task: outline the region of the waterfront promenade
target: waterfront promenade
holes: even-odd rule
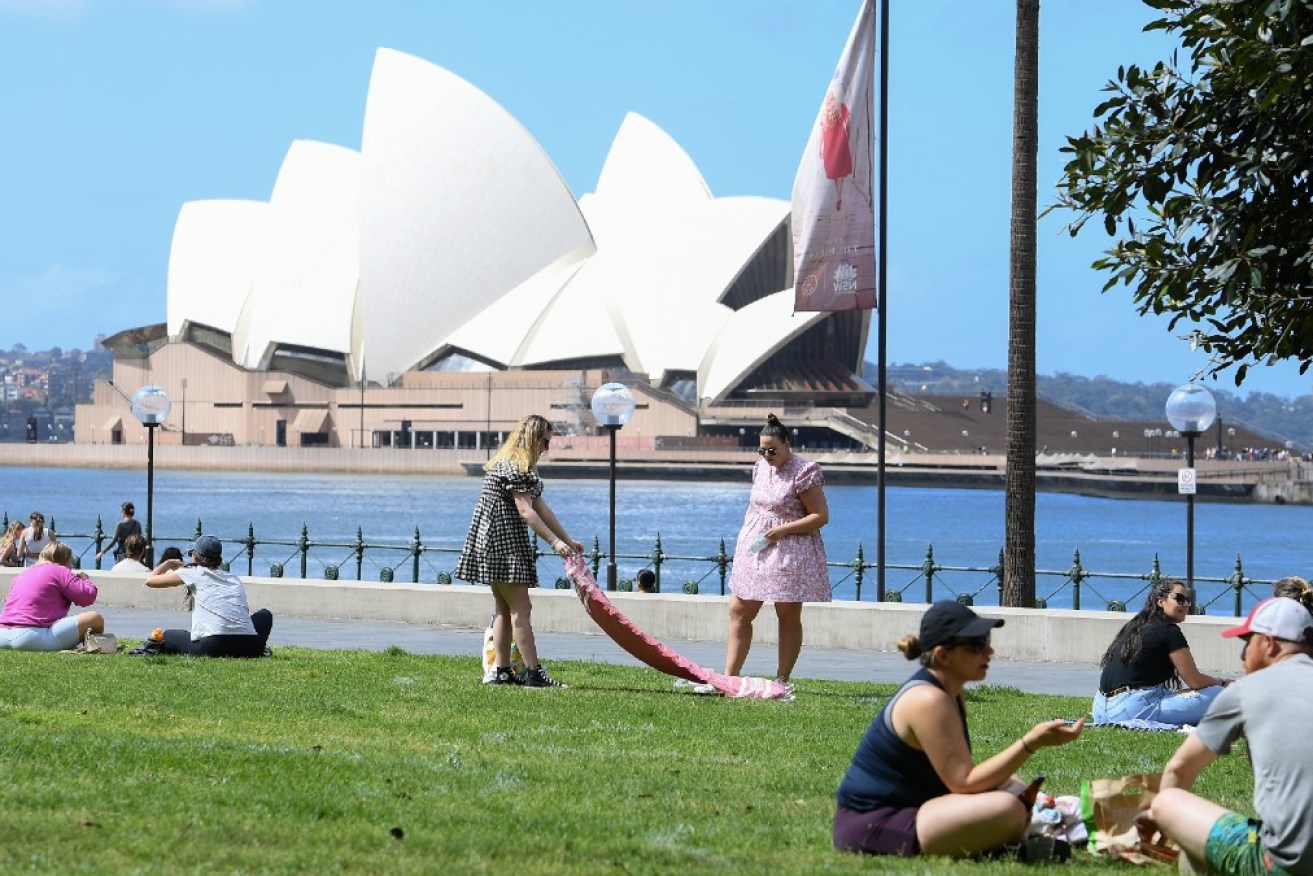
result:
[[[493,601],[487,588],[475,585],[437,585],[276,579],[244,576],[252,608],[268,608],[276,615],[272,644],[379,650],[394,644],[416,653],[469,654],[473,673]],[[990,682],[1030,691],[1076,695],[1092,694],[1098,675],[1097,660],[1128,617],[1126,613],[981,607],[980,613],[1007,621],[993,634],[997,652]],[[835,602],[808,606],[805,612],[806,643],[796,677],[898,683],[913,669],[893,647],[899,637],[917,631],[924,604]],[[640,628],[701,664],[720,669],[724,657],[727,599],[719,596],[615,594],[610,597]],[[542,589],[534,593],[534,624],[545,659],[637,663],[599,631],[571,591]],[[177,591],[145,589],[142,575],[97,573],[94,578],[101,591],[96,606],[107,618],[107,629],[125,638],[142,638],[154,627],[188,627]],[[1239,650],[1219,633],[1235,623],[1234,618],[1190,617],[1185,630],[1200,669],[1234,677],[1241,673]],[[775,625],[768,611],[757,624],[757,637],[745,672],[767,676],[774,671]],[[0,570],[0,597],[6,592],[16,570]]]

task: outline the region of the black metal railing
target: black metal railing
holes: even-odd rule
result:
[[[425,544],[418,526],[407,540],[367,541],[360,526],[353,540],[314,540],[305,525],[294,539],[258,537],[253,523],[248,524],[245,534],[221,536],[221,540],[240,549],[224,565],[255,576],[257,559],[267,563],[268,577],[289,577],[289,568],[298,570],[295,577],[337,580],[353,572],[355,580],[364,580],[368,569],[371,581],[458,584],[452,573],[460,547]],[[956,600],[969,604],[1003,604],[1002,550],[996,563],[988,566],[947,565],[936,562],[932,543],[921,562],[913,564],[886,563],[885,602]],[[1039,608],[1069,600],[1071,609],[1133,610],[1157,580],[1170,576],[1163,572],[1156,552],[1147,573],[1091,571],[1082,565],[1078,548],[1067,569],[1036,569]],[[650,552],[638,554],[616,553],[616,560],[634,561],[655,573],[657,593],[674,577],[676,592],[726,594],[733,557],[722,538],[714,555],[667,553],[659,533]],[[1228,609],[1237,617],[1245,614],[1245,603],[1269,596],[1274,582],[1246,577],[1239,553],[1232,572],[1224,577],[1195,576],[1195,613]],[[877,565],[867,561],[860,541],[851,561],[828,563],[831,570],[847,570],[837,581],[832,575],[832,591],[852,582],[855,601],[875,598],[869,573]],[[74,548],[76,565],[81,568],[90,554],[94,568],[102,568],[97,556],[112,538],[98,516],[93,531],[86,533],[62,533],[52,517],[48,527]],[[172,543],[185,551],[204,531],[199,518],[192,533],[156,534],[156,553]],[[609,558],[596,535],[586,555],[596,575]],[[537,559],[555,556],[534,537]],[[556,588],[569,589],[570,581],[561,575],[554,580]],[[619,590],[632,590],[632,578],[618,580]]]

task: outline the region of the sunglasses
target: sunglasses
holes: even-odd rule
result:
[[[978,637],[953,639],[948,644],[948,648],[962,648],[973,654],[981,654],[985,650],[990,647],[990,634]]]
[[[1168,598],[1172,599],[1178,604],[1188,606],[1192,604],[1191,599],[1183,593],[1175,593],[1169,594]]]
[[[543,438],[542,445],[543,450],[549,450],[551,445],[551,437]]]
[[[773,458],[779,453],[779,448],[773,447],[760,447],[756,450],[760,456]]]

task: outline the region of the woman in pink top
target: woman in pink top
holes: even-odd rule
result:
[[[753,640],[753,624],[764,603],[773,601],[778,622],[778,657],[776,680],[788,684],[803,643],[802,610],[804,602],[830,602],[831,590],[824,547],[820,532],[830,518],[823,489],[824,477],[819,466],[793,453],[791,434],[773,413],[760,433],[758,453],[761,457],[754,466],[751,499],[736,546],[730,582],[733,594],[730,601],[728,642],[725,675],[740,674]]]
[[[97,599],[97,588],[84,573],[72,571],[73,553],[68,544],[54,541],[42,550],[37,564],[21,572],[13,579],[0,616],[0,648],[30,651],[57,651],[73,648],[88,632],[101,633],[105,627],[102,616],[96,611],[82,612],[75,616],[67,616],[70,605],[89,606]]]

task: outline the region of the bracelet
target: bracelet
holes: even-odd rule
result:
[[[1031,755],[1035,755],[1037,752],[1029,747],[1025,738],[1024,734],[1020,739],[1023,749]]]
[[[557,551],[560,547],[566,545],[563,539],[557,538],[552,545],[553,551]]]

